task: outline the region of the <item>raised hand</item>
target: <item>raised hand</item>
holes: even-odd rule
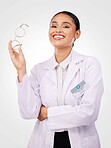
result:
[[[19,82],[21,82],[24,75],[25,75],[26,71],[26,63],[25,58],[22,51],[21,46],[19,48],[19,53],[18,53],[13,49],[11,43],[13,42],[10,40],[8,45],[8,49],[10,54],[11,60],[14,65],[16,69],[18,74]]]

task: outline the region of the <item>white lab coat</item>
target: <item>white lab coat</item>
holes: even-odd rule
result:
[[[103,93],[104,88],[103,85],[101,67],[98,61],[95,57],[91,56],[87,56],[76,52],[72,49],[73,50],[72,55],[72,59],[70,63],[69,62],[69,67],[64,81],[62,97],[63,105],[57,107],[57,82],[56,71],[52,67],[52,57],[44,62],[38,64],[33,67],[29,77],[27,73],[23,76],[23,81],[20,83],[18,83],[18,76],[16,80],[18,91],[18,102],[21,116],[25,119],[32,119],[37,118],[42,104],[48,108],[48,118],[42,121],[38,120],[37,121],[34,128],[28,144],[27,148],[53,148],[54,138],[54,132],[58,130],[68,130],[69,137],[71,145],[71,148],[100,148],[100,142],[98,133],[95,126],[95,122],[97,119],[100,107],[101,98]],[[87,89],[82,96],[76,97],[72,94],[71,90],[81,82],[84,80],[88,85]]]

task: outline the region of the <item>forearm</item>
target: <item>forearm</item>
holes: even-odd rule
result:
[[[37,118],[37,117],[39,114],[40,109],[41,105],[42,105],[40,96],[39,91],[39,83],[37,77],[35,75],[35,66],[31,71],[31,73],[29,77],[27,73],[24,73],[24,77],[23,75],[22,82],[20,83],[19,84],[18,80],[17,78],[18,93],[18,100],[21,116],[26,119],[28,119]],[[23,73],[18,73],[22,75]]]

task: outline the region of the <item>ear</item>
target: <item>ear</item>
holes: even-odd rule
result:
[[[76,39],[78,39],[80,37],[81,33],[80,29],[76,31],[74,37]]]

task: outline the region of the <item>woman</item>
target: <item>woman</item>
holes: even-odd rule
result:
[[[27,147],[30,148],[100,148],[100,142],[98,133],[95,126],[95,122],[97,119],[99,111],[101,99],[104,90],[103,85],[101,67],[98,61],[95,57],[83,55],[74,51],[72,48],[74,45],[74,41],[79,38],[81,33],[80,28],[80,24],[78,19],[75,15],[70,12],[66,11],[62,11],[54,15],[50,23],[49,34],[49,38],[51,43],[54,47],[55,51],[53,56],[49,59],[43,62],[37,64],[32,68],[30,76],[28,78],[25,59],[20,45],[19,52],[20,53],[16,53],[13,49],[11,45],[12,40],[9,43],[9,47],[8,47],[12,61],[17,70],[17,77],[16,81],[18,90],[18,100],[20,112],[21,116],[25,119],[31,119],[38,118],[33,131],[29,142]]]

